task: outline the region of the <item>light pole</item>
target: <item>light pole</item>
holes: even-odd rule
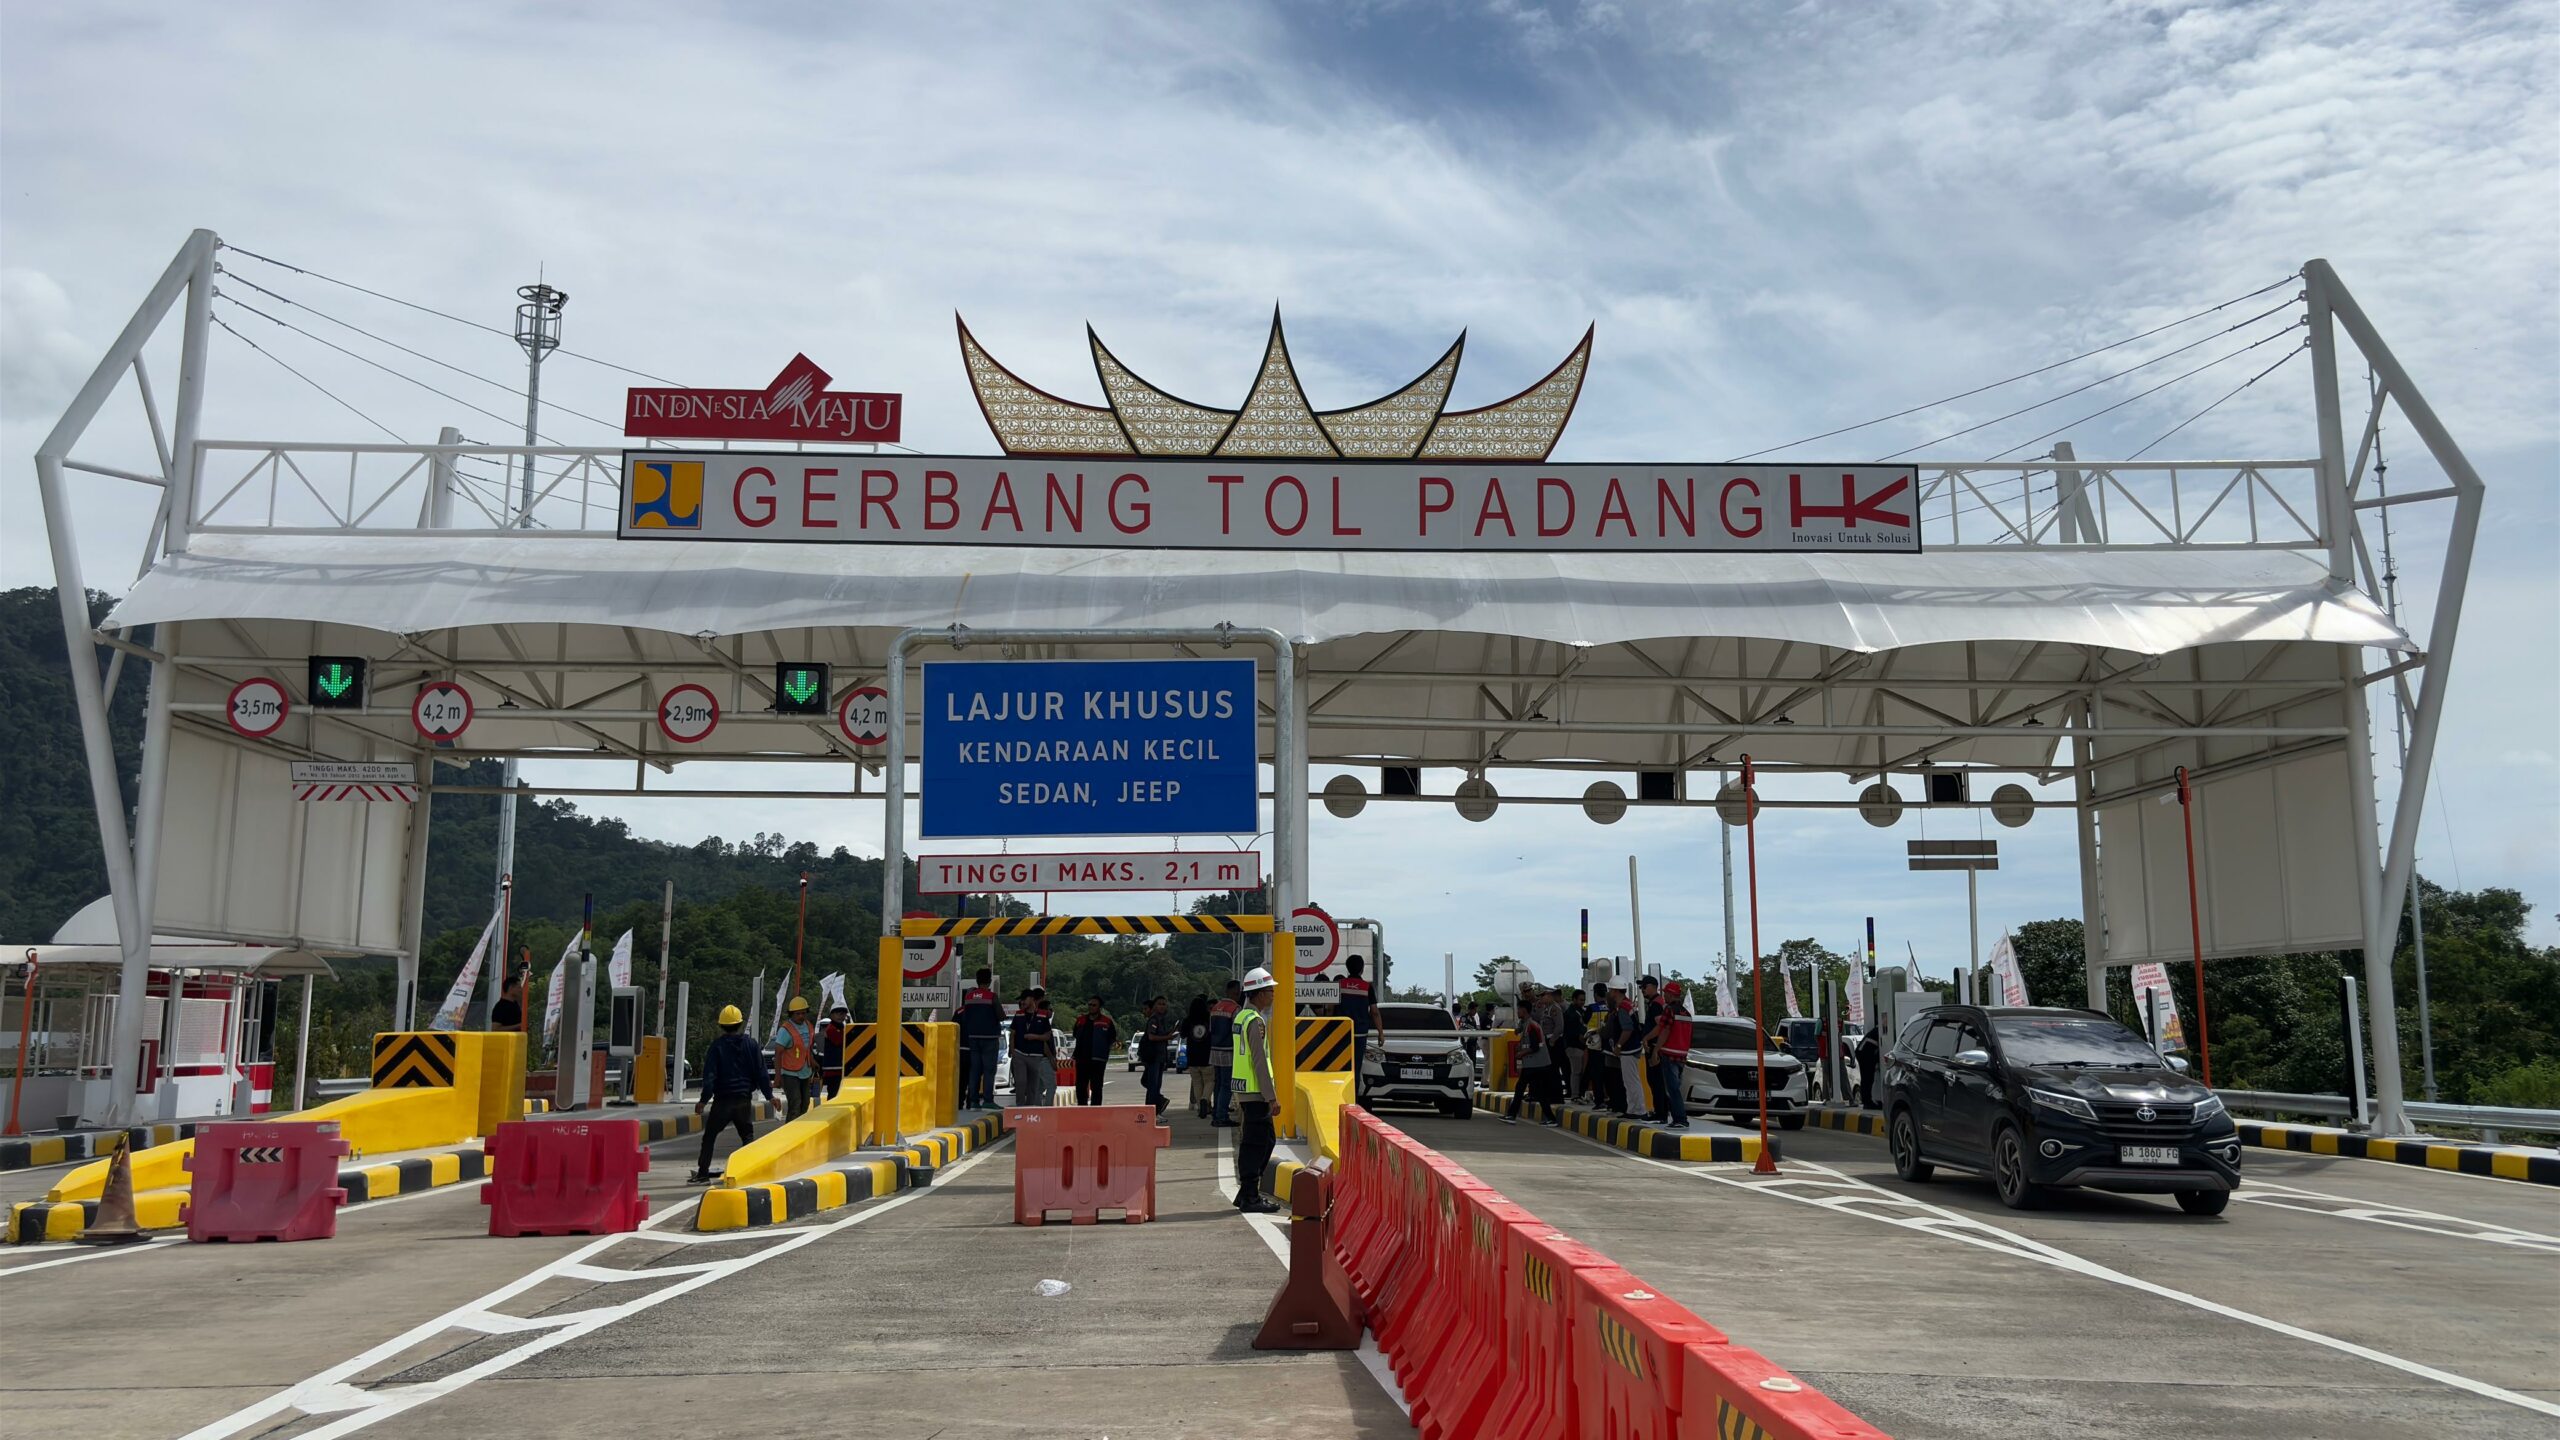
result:
[[[1241,980],[1245,969],[1243,964],[1242,949],[1243,938],[1240,932],[1230,936],[1231,964],[1231,979]],[[1250,850],[1262,839],[1276,834],[1275,830],[1262,830],[1242,842],[1238,842],[1231,836],[1223,837],[1238,854]],[[1267,872],[1263,878],[1263,887],[1267,892],[1272,882]],[[1242,892],[1229,891],[1231,897]]]

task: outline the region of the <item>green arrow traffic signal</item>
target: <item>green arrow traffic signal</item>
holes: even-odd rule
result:
[[[775,672],[776,712],[783,714],[825,714],[828,704],[829,666],[823,663],[779,663]]]
[[[314,708],[358,709],[365,705],[367,661],[360,657],[328,656],[312,656],[309,661],[307,693]]]

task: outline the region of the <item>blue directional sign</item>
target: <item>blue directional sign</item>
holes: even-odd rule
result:
[[[1248,659],[936,662],[923,665],[921,834],[927,838],[1054,837],[1251,833],[1259,828],[1255,662]]]

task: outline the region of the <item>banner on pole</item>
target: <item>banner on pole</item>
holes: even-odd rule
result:
[[[2131,978],[2137,1009],[2154,1032],[2151,1038],[2156,1046],[2163,1051],[2185,1049],[2182,1025],[2176,1001],[2163,966],[2155,961],[2133,966]]]
[[[461,1029],[476,990],[479,975],[496,933],[499,917],[493,914],[449,991],[433,1022],[433,1028],[440,1031]]]
[[[615,942],[609,961],[609,971],[612,986],[618,988],[632,986],[634,932],[627,930]]]
[[[1728,972],[1719,974],[1716,981],[1715,1000],[1717,1015],[1727,1018],[1740,1018],[1731,976]]]
[[[2004,932],[1990,952],[1989,964],[1998,986],[2001,1004],[2005,1006],[2025,1006],[2031,1004],[2022,972],[2010,935]]]
[[[1793,983],[1791,973],[1782,959],[1779,964],[1785,1005],[1786,1017],[1790,1019],[1800,1019],[1804,1017]]]
[[[581,936],[573,934],[557,961],[549,981],[544,1032],[544,1044],[556,1045],[564,998],[562,976],[566,959],[577,951]]]

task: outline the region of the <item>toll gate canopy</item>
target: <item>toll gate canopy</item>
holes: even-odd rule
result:
[[[2361,946],[2395,932],[2482,492],[2476,474],[2325,262],[2301,272],[2316,419],[2293,455],[2193,460],[1921,460],[1912,469],[1913,551],[1643,552],[1143,548],[630,540],[621,449],[268,441],[203,433],[201,306],[219,240],[197,231],[39,457],[61,584],[76,597],[83,582],[67,538],[79,485],[153,483],[168,497],[138,578],[97,632],[66,608],[73,645],[99,639],[150,672],[152,710],[142,804],[115,880],[122,901],[149,891],[159,929],[225,940],[416,956],[428,806],[461,783],[452,766],[483,757],[599,761],[596,781],[548,794],[806,794],[794,786],[701,788],[666,778],[685,761],[840,763],[848,796],[880,795],[882,751],[837,716],[778,713],[775,664],[826,662],[838,697],[875,682],[901,633],[928,631],[927,661],[985,631],[1273,630],[1286,640],[1295,696],[1282,714],[1267,652],[1258,742],[1276,760],[1283,726],[1303,738],[1276,803],[1306,813],[1305,767],[1446,766],[1498,788],[1504,771],[1670,772],[1649,803],[1707,805],[1744,753],[1763,771],[1838,776],[1838,796],[1765,803],[1897,807],[1926,793],[1926,773],[1967,772],[1966,804],[1984,804],[2001,781],[2036,783],[2077,821],[2090,970],[2190,953],[2178,813],[2157,804],[2183,766],[2196,785],[2203,942],[2208,956]],[[157,329],[177,329],[189,361],[159,475],[81,461],[72,451]],[[2444,507],[2450,540],[2423,644],[2378,604],[2361,525],[2404,502]],[[296,801],[289,776],[297,759],[414,766],[417,803]],[[2408,702],[2416,725],[2387,845],[2368,757],[2375,686]],[[2406,421],[2444,480],[2380,496],[2366,458],[2386,412]],[[369,660],[370,700],[352,709],[301,705],[304,664],[314,654]],[[293,693],[296,707],[272,735],[247,737],[228,716],[235,687],[263,675]],[[1212,639],[1170,644],[1096,636],[1073,646],[1008,645],[1017,658],[1220,654]],[[2340,331],[2379,378],[2359,445],[2349,446],[2337,392]],[[419,686],[443,680],[472,692],[468,730],[431,741],[410,709]],[[678,686],[701,686],[719,711],[707,735],[671,732],[660,706]],[[2398,1102],[2386,963],[2374,980],[2376,1069]],[[1272,866],[1280,910],[1304,903],[1304,826]],[[503,499],[527,466],[536,495],[525,524]],[[95,754],[104,716],[94,676],[81,694]],[[1024,472],[1149,462],[1020,459]],[[102,789],[105,833],[129,834]]]

